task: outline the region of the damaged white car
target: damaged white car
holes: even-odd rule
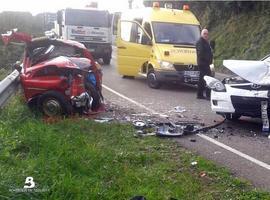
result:
[[[270,90],[270,54],[263,59],[258,61],[240,60],[224,60],[223,65],[231,71],[238,76],[226,78],[222,81],[216,79],[205,75],[204,79],[208,87],[211,88],[211,107],[213,111],[224,116],[225,117],[230,120],[236,120],[243,116],[255,117],[264,118],[268,116],[267,112],[269,106]]]

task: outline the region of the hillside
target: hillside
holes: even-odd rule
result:
[[[32,16],[31,13],[25,12],[18,12],[6,11],[8,12],[4,12],[0,13],[0,33],[5,33],[10,30],[14,28],[18,28],[19,31],[21,31],[29,33],[33,35],[41,35],[43,32],[43,26],[44,28],[43,20],[41,16]],[[21,59],[23,51],[24,46],[12,45],[8,45],[6,48],[3,44],[1,39],[0,41],[0,80],[8,73],[12,70],[11,69],[12,64]]]
[[[270,53],[270,33],[269,29],[270,23],[270,2],[208,2],[200,3],[196,2],[191,4],[191,7],[202,24],[202,27],[207,27],[209,30],[211,39],[216,41],[215,58],[215,62],[216,66],[221,66],[223,59],[259,59]]]

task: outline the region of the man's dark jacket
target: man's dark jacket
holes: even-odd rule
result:
[[[200,69],[210,68],[209,67],[209,65],[212,64],[213,54],[212,55],[212,50],[208,41],[207,41],[201,37],[200,38],[196,43],[197,59],[197,63]]]

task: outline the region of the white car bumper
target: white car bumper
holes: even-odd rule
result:
[[[234,86],[239,86],[239,84],[225,84],[226,90],[226,92],[217,92],[212,90],[211,93],[211,107],[214,112],[219,113],[235,113],[237,109],[238,108],[235,108],[233,103],[232,100],[232,96],[237,97],[244,99],[246,98],[248,99],[252,98],[253,99],[269,99],[267,90],[261,91],[255,90],[251,90],[235,88]]]

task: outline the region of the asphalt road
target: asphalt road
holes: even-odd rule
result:
[[[249,180],[255,187],[265,190],[270,191],[270,139],[261,135],[261,127],[260,120],[256,120],[247,118],[242,118],[237,122],[229,122],[227,121],[217,128],[211,130],[203,134],[186,136],[176,139],[179,144],[185,148],[194,152],[208,159],[212,160],[219,165],[229,168],[233,175]],[[103,83],[104,87],[103,92],[105,99],[122,106],[126,108],[131,108],[135,110],[139,113],[151,113],[155,112],[167,115],[172,115],[171,111],[177,106],[185,107],[186,111],[180,114],[173,114],[173,121],[190,120],[197,120],[207,125],[211,125],[223,120],[222,117],[212,112],[209,101],[196,99],[196,88],[184,85],[165,85],[160,89],[156,90],[148,87],[145,79],[141,78],[131,79],[124,79],[117,73],[116,66],[116,58],[114,52],[111,65],[104,65],[103,70],[104,74],[103,79]],[[223,75],[217,73],[217,77],[221,78]],[[191,142],[190,139],[195,139],[197,142]]]

